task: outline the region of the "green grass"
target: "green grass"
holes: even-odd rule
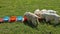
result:
[[[51,9],[56,10],[59,15],[60,15],[60,0],[0,0],[0,17],[9,16],[16,16],[20,15],[23,16],[26,11],[34,12],[34,10],[39,8],[40,9]],[[60,34],[60,27],[59,26],[55,27],[54,27],[51,25],[46,24],[42,24],[40,23],[38,27],[38,30],[34,28],[29,27],[29,26],[22,24],[24,23],[17,22],[13,22],[15,23],[1,23],[0,26],[0,34],[50,34],[48,32],[52,31],[50,32],[53,34]]]

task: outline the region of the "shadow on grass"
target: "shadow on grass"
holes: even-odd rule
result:
[[[31,21],[27,22],[29,21],[24,21],[26,22],[22,22],[26,25],[39,31],[38,26],[39,25],[34,25]]]
[[[24,24],[29,26],[33,28],[34,28],[38,27],[34,25],[34,23],[33,25],[31,21],[27,22],[29,21],[26,21],[22,23],[24,23]]]
[[[39,21],[41,24],[45,24],[45,23],[49,25],[53,25],[53,27],[60,26],[60,23],[56,24],[50,22],[49,20],[47,23],[45,19],[43,19]]]
[[[58,27],[56,26],[60,27],[60,23],[56,24],[52,24],[53,26],[54,27]]]
[[[53,25],[53,27],[55,27],[60,26],[60,23],[55,23],[57,24],[52,23],[49,21],[47,22],[46,23],[46,24]]]

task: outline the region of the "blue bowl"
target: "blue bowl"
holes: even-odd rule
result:
[[[23,17],[21,16],[17,16],[17,21],[22,21],[23,19]]]
[[[5,16],[3,19],[4,22],[8,22],[9,20],[9,16]]]

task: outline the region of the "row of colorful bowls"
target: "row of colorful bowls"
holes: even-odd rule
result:
[[[22,22],[23,18],[22,16],[12,16],[8,17],[10,16],[6,16],[2,18],[0,18],[0,22],[13,22],[17,21]]]

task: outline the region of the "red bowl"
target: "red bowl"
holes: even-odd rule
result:
[[[3,18],[0,18],[0,22],[3,22]]]
[[[24,16],[24,22],[28,20],[26,16]]]

